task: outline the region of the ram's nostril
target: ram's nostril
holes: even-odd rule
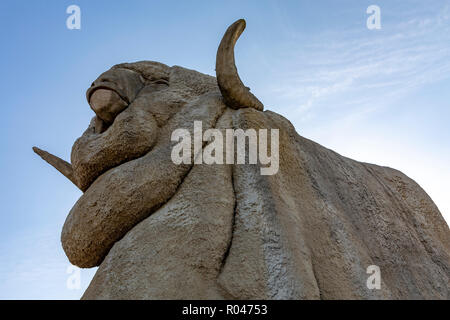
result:
[[[109,76],[102,76],[98,78],[99,83],[100,82],[104,82],[115,83],[117,82],[115,81]]]

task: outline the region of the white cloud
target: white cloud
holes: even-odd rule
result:
[[[322,103],[332,99],[342,102],[345,95],[352,97],[365,97],[366,105],[376,103],[380,107],[387,105],[397,98],[420,86],[450,77],[450,29],[448,7],[445,7],[434,16],[421,18],[411,17],[407,20],[396,24],[384,25],[382,31],[370,31],[363,28],[342,33],[327,31],[310,38],[308,43],[291,43],[288,55],[281,60],[288,62],[285,66],[277,63],[275,67],[282,78],[275,80],[276,86],[271,85],[265,90],[268,94],[279,98],[294,101],[295,112],[305,117],[308,112],[321,112]],[[359,104],[358,109],[365,106]]]

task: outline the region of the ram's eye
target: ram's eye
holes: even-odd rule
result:
[[[153,83],[157,84],[160,84],[169,85],[168,81],[163,79],[158,79],[160,80],[157,80]]]

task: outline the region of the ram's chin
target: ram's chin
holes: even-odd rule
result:
[[[128,105],[128,103],[122,99],[116,91],[106,88],[99,88],[93,92],[89,102],[92,109],[96,114],[99,119],[100,119],[108,126],[112,124],[119,113],[123,111]]]

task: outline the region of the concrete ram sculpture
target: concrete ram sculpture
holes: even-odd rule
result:
[[[245,20],[238,20],[226,31],[217,53],[216,78],[177,66],[170,67],[160,63],[148,61],[118,64],[98,77],[87,91],[87,99],[95,114],[88,128],[73,145],[70,163],[39,149],[33,149],[84,192],[70,212],[63,227],[61,241],[70,263],[83,268],[99,267],[83,298],[88,299],[438,299],[450,299],[450,231],[438,209],[428,195],[412,180],[397,170],[351,160],[298,135],[289,121],[276,113],[263,109],[263,105],[240,80],[234,61],[234,45],[245,27]],[[225,134],[227,129],[279,130],[277,145],[270,148],[278,166],[276,174],[263,175],[260,171],[261,163],[196,163],[194,158],[212,141],[207,139],[194,146],[190,161],[175,163],[172,159],[174,145],[173,132],[181,127],[193,133],[195,121],[201,122],[203,130],[216,129]],[[380,274],[379,287],[374,289],[367,285],[369,266],[378,266]]]

